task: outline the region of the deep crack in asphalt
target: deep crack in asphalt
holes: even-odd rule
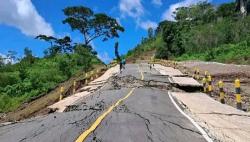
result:
[[[129,75],[121,77],[117,76],[115,76],[111,77],[108,82],[110,86],[106,89],[109,90],[119,90],[123,88],[156,88],[161,90],[165,90],[169,91],[170,90],[174,91],[178,90],[179,92],[183,90],[181,90],[174,85],[168,82],[164,82],[152,80],[141,80],[136,78],[136,77]],[[106,107],[111,105],[112,102],[109,102],[109,104],[103,100],[101,100],[94,104],[95,105],[90,106],[83,102],[81,104],[68,106],[65,112],[74,111],[90,111],[89,115],[86,116],[82,119],[69,123],[75,125],[79,128],[79,126],[84,127],[83,129],[87,128],[98,116],[98,115],[102,113]],[[126,113],[131,114],[143,120],[147,133],[146,135],[148,140],[149,141],[153,142],[153,133],[150,129],[150,127],[151,123],[149,118],[147,118],[143,115],[137,112],[135,112],[129,109],[127,105],[123,104],[125,102],[122,102],[122,104],[112,110],[117,113]],[[152,114],[147,117],[153,116],[152,117],[157,119],[161,121],[164,125],[170,125],[170,124],[182,129],[188,131],[201,135],[201,133],[191,129],[183,127],[182,125],[175,123],[171,121],[162,119],[162,118]],[[103,140],[97,136],[96,131],[93,131],[91,141],[96,142],[100,142]],[[97,98],[99,98],[101,94],[100,95],[100,91],[97,95]],[[108,120],[104,121],[107,122]]]
[[[203,135],[198,131],[196,131],[192,129],[187,128],[177,123],[167,120],[163,119],[160,117],[156,115],[151,114],[151,116],[155,117],[155,118],[160,120],[163,124],[163,125],[167,125],[167,124],[163,122],[166,122],[170,124],[174,125],[184,130],[185,130],[196,133],[196,134]]]
[[[117,107],[114,111],[114,112],[119,113],[127,113],[132,114],[142,119],[143,120],[146,127],[147,131],[149,134],[147,134],[148,141],[149,140],[152,142],[153,142],[153,139],[151,138],[153,133],[152,132],[150,129],[150,124],[151,124],[149,119],[142,115],[138,113],[134,112],[129,109],[127,105],[123,104],[121,106]]]

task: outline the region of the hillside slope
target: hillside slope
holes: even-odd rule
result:
[[[0,68],[0,112],[7,112],[12,111],[18,108],[22,104],[28,102],[33,99],[46,94],[52,90],[60,83],[65,81],[79,73],[88,71],[97,65],[105,65],[94,55],[90,51],[86,50],[87,51],[73,53],[69,54],[58,54],[54,56],[50,57],[38,58],[33,57],[32,62],[26,57],[22,59],[19,63],[13,64],[9,64],[5,65]]]
[[[167,59],[183,61],[184,60],[191,60],[214,61],[226,63],[246,64],[250,64],[250,19],[250,14],[243,18],[235,9],[235,3],[228,3],[216,6],[206,2],[202,2],[195,5],[191,5],[190,7],[186,7],[178,8],[176,12],[175,21],[167,21],[167,20],[160,22],[155,32],[155,36],[150,38],[143,38],[140,44],[137,45],[134,50],[129,51],[127,55],[128,58],[137,57],[148,51],[155,50],[155,57],[159,59]]]

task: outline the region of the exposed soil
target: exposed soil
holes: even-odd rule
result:
[[[241,88],[242,100],[243,110],[248,111],[250,111],[250,65],[240,65],[228,64],[224,64],[213,62],[190,61],[189,61],[187,62],[181,62],[179,63],[179,67],[182,72],[185,72],[191,76],[195,73],[194,72],[195,68],[199,68],[201,76],[204,76],[204,72],[207,71],[211,74],[213,80],[212,82],[214,89],[212,96],[214,99],[219,100],[219,92],[218,83],[220,80],[224,82],[225,86],[224,85],[224,90],[226,94],[225,100],[227,104],[236,107],[235,94],[235,90],[234,83],[235,79],[240,79],[241,83]]]

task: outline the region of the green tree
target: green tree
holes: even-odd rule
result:
[[[35,58],[32,54],[32,50],[26,47],[24,50],[24,52],[25,58],[24,56],[23,60],[28,62],[29,64],[33,64],[35,62]]]
[[[151,27],[149,28],[148,29],[148,38],[151,39],[154,37],[154,31],[152,27]]]
[[[45,41],[49,43],[50,43],[50,47],[44,51],[45,57],[52,57],[56,55],[60,50],[58,46],[54,46],[54,44],[57,39],[58,38],[56,38],[52,36],[43,35],[39,35],[34,39],[37,39]]]
[[[193,5],[189,7],[183,7],[177,8],[177,11],[175,12],[176,16],[175,15],[175,20],[181,23],[187,23],[185,22],[192,23],[192,25],[201,24],[202,24],[214,21],[216,18],[216,13],[214,8],[212,4],[205,2],[200,2],[199,4]]]
[[[5,65],[4,60],[5,60],[0,54],[0,68],[4,66]]]
[[[56,39],[55,42],[57,44],[56,47],[57,45],[60,49],[60,52],[69,53],[67,52],[72,52],[73,50],[73,48],[71,44],[72,41],[70,37],[69,36],[65,36],[65,37],[60,39]]]
[[[59,70],[62,71],[63,74],[67,76],[68,79],[72,74],[71,70],[72,64],[71,66],[72,62],[72,61],[67,58],[61,58],[63,59],[59,61]]]
[[[248,0],[236,0],[236,9],[238,12],[239,10],[243,17],[245,17],[246,16],[248,11],[247,12],[247,8]]]
[[[37,39],[43,40],[50,43],[51,48],[52,47],[54,42],[56,41],[56,38],[52,36],[40,35],[39,35],[36,37],[34,38]]]
[[[26,66],[25,66],[22,64],[20,64],[18,69],[19,73],[19,77],[22,81],[26,78],[27,78],[28,75]]]
[[[166,44],[166,47],[161,47],[159,51],[161,51],[156,55],[158,56],[162,57],[160,58],[169,59],[171,55],[172,56],[171,54],[175,54],[173,52],[173,44],[175,39],[176,31],[176,23],[174,22],[169,21],[167,22],[166,22],[164,27],[163,30],[163,39]],[[165,55],[164,56],[160,54],[164,54],[165,52]]]
[[[7,58],[6,58],[8,62],[8,64],[12,64],[12,63],[16,62],[17,58],[17,56],[16,58],[17,52],[15,51],[8,51],[7,56]]]
[[[83,34],[84,40],[84,44],[89,45],[91,41],[97,38],[101,37],[103,41],[107,40],[110,38],[119,37],[118,31],[124,32],[124,28],[121,26],[119,24],[114,18],[110,17],[105,14],[100,13],[96,14],[90,9],[86,7],[80,6],[74,6],[72,7],[68,7],[63,10],[66,17],[68,17],[62,22],[65,24],[69,24],[72,30],[77,30],[81,33]]]
[[[77,61],[77,65],[82,66],[84,71],[88,71],[88,70],[91,65],[91,63],[94,55],[95,57],[96,53],[95,50],[94,52],[91,46],[82,44],[77,44],[76,46],[75,44],[74,50],[77,56],[76,63]]]
[[[218,17],[224,17],[222,18],[229,17],[233,17],[235,14],[235,3],[225,3],[227,4],[223,4],[218,7],[216,12]]]
[[[53,57],[58,54],[62,53],[66,53],[74,51],[73,50],[73,46],[71,44],[72,41],[70,37],[68,36],[63,37],[65,38],[57,38],[50,36],[42,35],[40,35],[35,38],[38,39],[46,41],[50,43],[51,43],[51,47],[45,50],[44,53],[46,57]]]

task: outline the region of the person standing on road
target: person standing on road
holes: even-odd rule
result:
[[[122,62],[121,60],[119,64],[120,68],[120,73],[122,73]]]
[[[120,66],[120,73],[122,73],[122,61],[120,56],[118,52],[119,43],[117,41],[115,44],[115,54],[118,62]]]
[[[126,59],[123,59],[122,61],[123,69],[125,69],[126,61]]]

